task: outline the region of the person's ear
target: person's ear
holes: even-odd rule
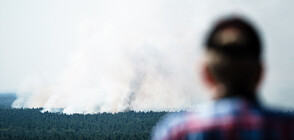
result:
[[[225,90],[226,90],[224,85],[216,81],[211,72],[208,65],[204,63],[202,66],[201,72],[202,74],[201,73],[202,80],[205,86],[207,87],[211,94],[210,97],[213,99],[217,99],[222,97],[225,96]]]
[[[209,87],[207,88],[213,88],[211,87],[215,86],[216,83],[214,78],[211,73],[207,64],[204,63],[202,66],[201,75],[203,83],[207,86]]]

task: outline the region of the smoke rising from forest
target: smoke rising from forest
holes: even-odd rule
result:
[[[91,15],[79,15],[76,22],[76,42],[75,50],[71,52],[68,58],[68,63],[58,75],[42,74],[37,74],[24,81],[17,93],[17,100],[13,103],[13,107],[43,107],[45,111],[69,113],[86,113],[109,112],[117,112],[130,110],[141,111],[156,110],[154,111],[187,109],[206,99],[205,94],[199,81],[200,77],[197,70],[201,53],[201,46],[207,29],[212,25],[213,21],[223,15],[230,14],[240,13],[249,17],[259,25],[264,25],[273,20],[267,14],[268,10],[276,6],[278,2],[256,2],[255,6],[249,3],[235,2],[228,0],[222,2],[218,1],[170,1],[166,0],[158,1],[130,1],[100,2],[97,5],[96,12]],[[273,33],[276,31],[270,30],[269,25],[261,29],[267,29],[268,33]],[[269,42],[270,45],[275,43]],[[279,4],[283,7],[287,6]],[[262,4],[267,3],[266,6]]]

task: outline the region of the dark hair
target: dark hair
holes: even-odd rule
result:
[[[262,45],[257,31],[249,22],[237,17],[230,17],[219,21],[214,27],[209,34],[207,38],[205,46],[209,49],[214,50],[227,55],[227,56],[231,56],[235,58],[245,57],[250,58],[261,59]],[[241,37],[237,40],[226,43],[222,43],[221,41],[223,41],[219,38],[218,34],[228,28],[238,29],[236,30],[240,31]]]
[[[244,96],[252,96],[258,81],[260,77],[261,68],[262,46],[257,30],[248,22],[240,18],[230,17],[231,18],[226,18],[220,21],[216,24],[208,35],[205,45],[208,59],[207,58],[208,67],[210,72],[217,82],[224,84],[227,94],[247,94]]]

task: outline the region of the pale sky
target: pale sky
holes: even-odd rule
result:
[[[113,5],[119,5],[117,1],[108,2],[96,1],[50,0],[0,0],[0,92],[16,92],[24,80],[33,75],[44,75],[57,76],[68,63],[69,55],[75,51],[77,46],[80,35],[79,26],[81,19],[90,19],[99,15],[100,18],[94,19],[101,23],[104,19],[120,18],[118,17],[103,17],[103,12],[107,12],[118,9],[111,9]],[[279,102],[283,101],[290,102],[294,95],[294,78],[293,74],[294,68],[294,50],[293,46],[294,42],[293,35],[294,37],[294,7],[293,9],[294,2],[291,0],[264,0],[257,2],[253,0],[245,1],[238,1],[228,0],[220,1],[216,0],[206,1],[197,1],[187,0],[182,3],[191,3],[187,9],[194,7],[201,8],[208,13],[192,13],[196,11],[190,10],[185,11],[185,6],[174,4],[176,1],[166,2],[162,2],[165,8],[179,10],[181,15],[174,15],[178,17],[177,22],[178,26],[183,26],[179,20],[186,20],[185,16],[197,15],[197,17],[206,17],[199,21],[199,25],[205,23],[210,23],[216,16],[234,12],[240,13],[247,16],[255,22],[262,32],[265,46],[266,76],[262,92],[265,94],[271,92],[271,98],[278,98]],[[214,13],[214,11],[223,11],[223,13]],[[166,19],[171,19],[174,23],[172,15]],[[193,29],[199,26],[195,24],[190,26],[195,26]],[[225,2],[228,6],[221,6]],[[290,107],[294,104],[288,103]],[[178,6],[184,9],[177,9]],[[220,6],[216,5],[220,2]],[[167,11],[166,15],[170,14]],[[132,5],[136,7],[136,4]]]
[[[60,71],[60,67],[65,64],[68,53],[75,46],[75,38],[74,34],[75,30],[75,9],[80,6],[72,2],[72,5],[67,2],[55,1],[23,0],[10,1],[8,0],[0,0],[0,36],[1,40],[0,45],[1,46],[0,51],[0,91],[15,91],[23,80],[28,76],[35,73],[42,73],[43,69],[49,72],[53,72]]]

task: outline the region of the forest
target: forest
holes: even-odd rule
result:
[[[76,114],[68,115],[60,113],[53,113],[47,112],[41,113],[42,108],[26,109],[17,109],[11,108],[11,103],[15,100],[15,96],[10,94],[3,95],[0,95],[0,140],[13,139],[52,139],[56,140],[61,139],[68,139],[72,140],[79,139],[83,140],[86,139],[133,139],[139,140],[140,139],[149,139],[152,128],[153,128],[162,116],[166,114],[166,112],[137,112],[131,111],[112,114],[110,113],[88,114],[85,115],[81,114]]]

